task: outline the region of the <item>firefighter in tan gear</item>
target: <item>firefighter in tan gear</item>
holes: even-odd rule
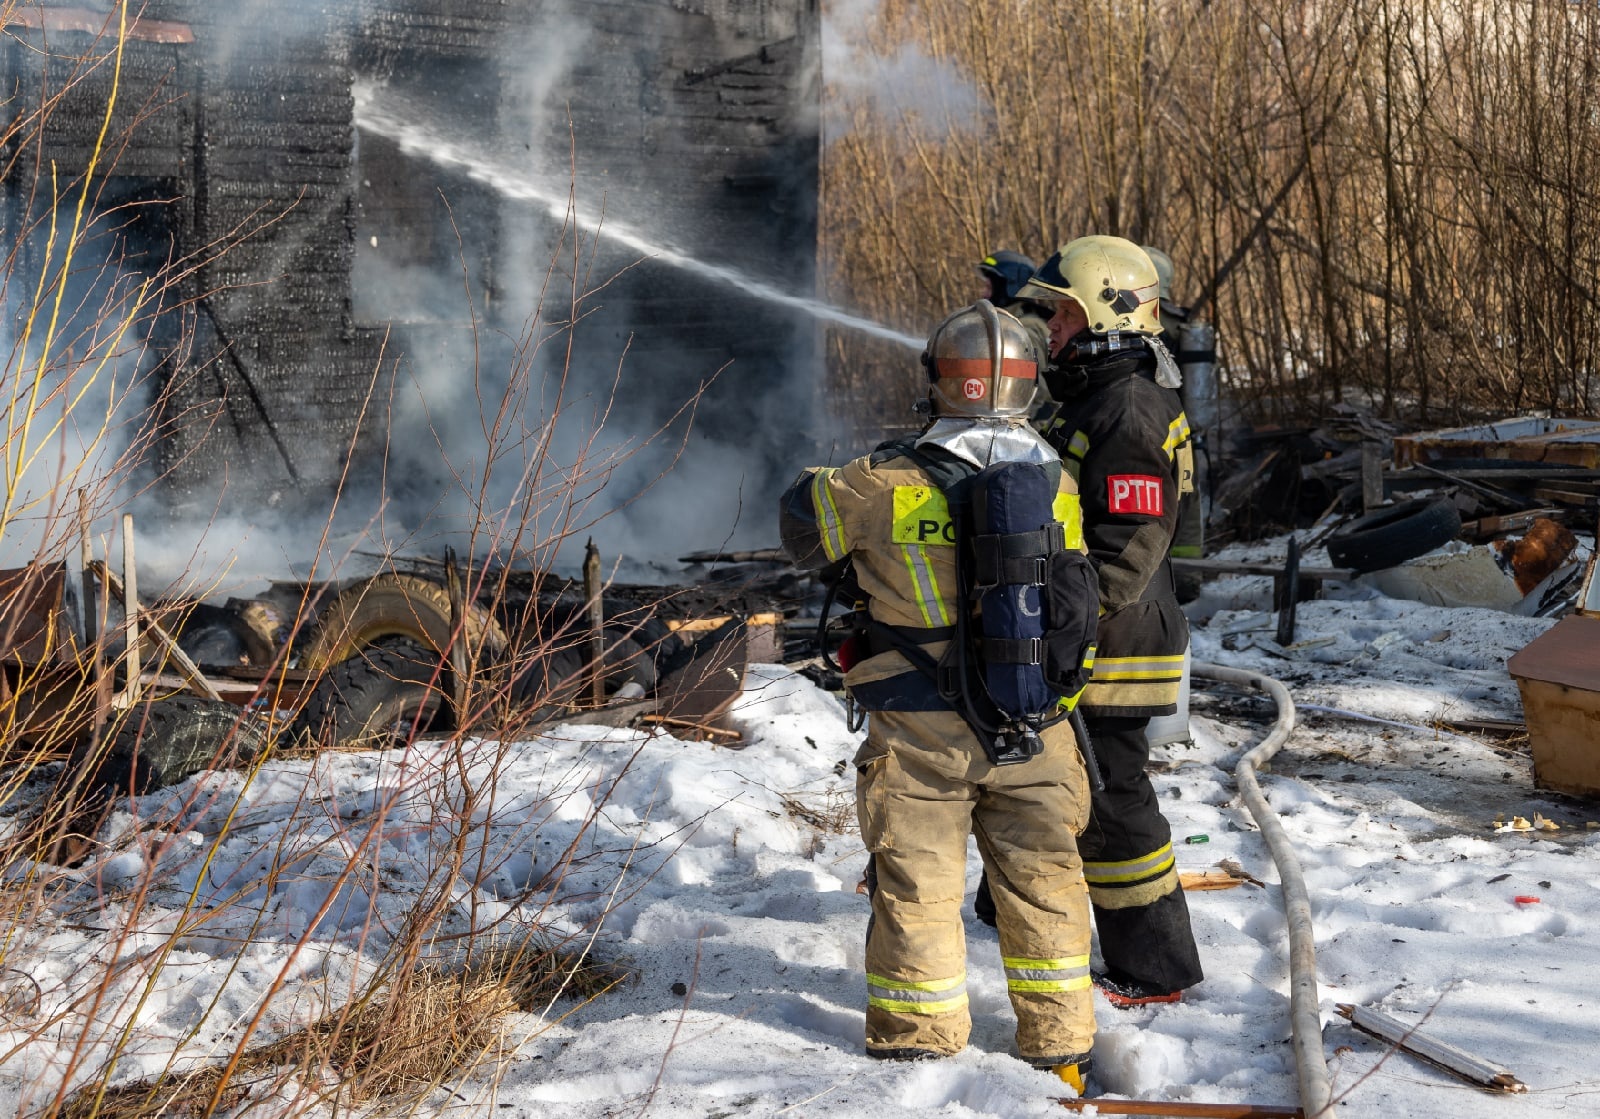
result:
[[[983,300],[950,316],[934,331],[924,355],[933,420],[920,433],[837,468],[806,469],[779,502],[784,546],[797,565],[815,569],[849,559],[865,608],[867,645],[844,679],[853,700],[869,712],[868,736],[856,756],[858,817],[869,858],[867,881],[872,907],[866,945],[866,1050],[874,1058],[907,1059],[953,1055],[965,1047],[970,1030],[962,907],[968,834],[975,835],[982,860],[994,882],[1000,945],[1021,1058],[1082,1089],[1094,1035],[1088,901],[1075,839],[1087,820],[1089,788],[1075,737],[1064,720],[1039,732],[1040,753],[1019,764],[994,764],[971,726],[913,660],[942,657],[954,636],[959,608],[955,530],[933,466],[950,461],[981,468],[995,462],[1025,461],[1047,464],[1060,477],[1053,512],[1066,548],[1082,551],[1075,486],[1054,452],[1026,422],[1036,387],[1035,353],[1024,327]],[[1093,611],[1091,577],[1084,589]]]
[[[1144,250],[1121,238],[1091,235],[1066,244],[1041,267],[1022,295],[1056,304],[1050,324],[1053,364],[1045,373],[1061,405],[1044,432],[1078,480],[1087,546],[1098,570],[1102,614],[1094,676],[1081,704],[1106,788],[1094,796],[1091,821],[1080,842],[1105,971],[1094,978],[1115,1006],[1176,1001],[1203,976],[1166,822],[1145,769],[1149,754],[1146,729],[1151,717],[1175,712],[1189,630],[1176,598],[1169,556],[1181,497],[1193,487],[1190,431],[1177,390],[1180,380],[1173,358],[1161,342],[1157,270]]]

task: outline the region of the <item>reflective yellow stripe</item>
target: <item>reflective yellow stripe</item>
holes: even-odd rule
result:
[[[1163,444],[1163,449],[1170,461],[1174,457],[1175,449],[1191,437],[1191,429],[1185,413],[1180,412],[1177,418],[1169,424],[1168,434]]]
[[[868,973],[867,977],[869,1006],[893,1012],[922,1015],[944,1014],[960,1008],[968,1002],[964,974],[953,978],[927,981],[906,981],[889,979]]]
[[[965,985],[965,973],[952,978],[922,981],[896,980],[868,973],[866,977],[869,986],[882,988],[889,991],[944,992]]]
[[[1065,548],[1072,550],[1081,550],[1084,545],[1082,525],[1081,502],[1078,494],[1058,492],[1053,500],[1052,511],[1055,520],[1064,526]]]
[[[1091,985],[1091,977],[1087,973],[1081,976],[1062,980],[1007,980],[1008,991],[1022,993],[1047,993],[1066,992],[1085,989]]]
[[[1090,441],[1085,431],[1080,430],[1075,432],[1068,442],[1065,452],[1068,456],[1080,459],[1086,456],[1090,447]]]
[[[1083,954],[1078,956],[1059,958],[1037,958],[1001,957],[1004,968],[1037,969],[1046,969],[1055,970],[1089,966],[1090,954]]]
[[[951,624],[947,607],[940,595],[938,585],[926,550],[920,546],[903,546],[903,550],[916,599],[925,627],[930,628]]]
[[[1200,558],[1202,553],[1201,545],[1174,545],[1169,552],[1172,557],[1179,558]]]
[[[1051,993],[1085,989],[1091,982],[1089,971],[1089,955],[1075,957],[1043,959],[1003,957],[1002,962],[1006,973],[1008,990],[1013,992],[1034,993]]]
[[[1073,712],[1088,688],[1080,688],[1074,695],[1063,697],[1058,701],[1058,709],[1068,713]]]
[[[835,472],[835,468],[824,468],[817,471],[812,484],[813,506],[816,514],[824,552],[830,561],[835,561],[843,557],[848,551],[838,510],[826,483],[829,477]]]
[[[1096,682],[1125,681],[1156,681],[1181,677],[1184,657],[1180,654],[1173,656],[1138,657],[1102,657],[1095,662],[1093,677]]]
[[[1173,867],[1176,858],[1169,842],[1150,854],[1134,859],[1115,862],[1084,862],[1084,874],[1087,882],[1100,885],[1122,882],[1130,883],[1165,872]]]
[[[921,1015],[934,1015],[947,1013],[960,1009],[969,1002],[965,991],[959,997],[937,1002],[914,1002],[880,998],[869,995],[868,1002],[869,1006],[892,1012]]]

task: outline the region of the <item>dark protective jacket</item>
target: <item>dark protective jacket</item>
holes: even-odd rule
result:
[[[1178,518],[1179,498],[1192,490],[1193,461],[1189,427],[1178,393],[1155,384],[1153,355],[1144,352],[1114,355],[1093,365],[1084,391],[1063,402],[1043,431],[1078,481],[1085,541],[1098,570],[1102,614],[1093,680],[1081,701],[1089,715],[1135,717],[1171,714],[1176,708],[1188,627],[1176,597],[1168,556]]]

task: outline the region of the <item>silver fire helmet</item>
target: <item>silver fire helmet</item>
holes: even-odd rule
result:
[[[930,380],[929,398],[936,415],[978,418],[1006,418],[1027,416],[1037,388],[1037,357],[1031,335],[1018,319],[983,299],[948,316],[932,332],[922,358]]]

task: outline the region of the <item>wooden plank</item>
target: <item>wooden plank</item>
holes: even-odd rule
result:
[[[1384,502],[1384,464],[1381,444],[1375,441],[1364,441],[1360,447],[1360,460],[1363,512],[1368,514]]]
[[[1543,518],[1561,520],[1568,514],[1566,510],[1550,507],[1541,507],[1520,512],[1484,517],[1463,523],[1461,533],[1463,539],[1482,540],[1499,534],[1525,530],[1536,520]]]
[[[1069,1110],[1081,1112],[1092,1107],[1099,1115],[1136,1115],[1178,1117],[1203,1117],[1207,1119],[1304,1119],[1304,1112],[1299,1107],[1234,1103],[1213,1104],[1182,1101],[1155,1101],[1094,1098],[1058,1098],[1056,1102]]]
[[[1512,1094],[1527,1092],[1527,1086],[1510,1072],[1455,1047],[1428,1037],[1412,1027],[1382,1012],[1350,1004],[1336,1004],[1337,1012],[1351,1021],[1356,1028],[1379,1038],[1431,1064],[1491,1091]]]
[[[1173,557],[1170,562],[1174,569],[1191,571],[1202,574],[1242,574],[1272,576],[1283,575],[1285,564],[1231,561],[1209,558],[1189,558]],[[1354,569],[1331,567],[1299,566],[1298,571],[1301,579],[1352,581],[1358,574]]]

